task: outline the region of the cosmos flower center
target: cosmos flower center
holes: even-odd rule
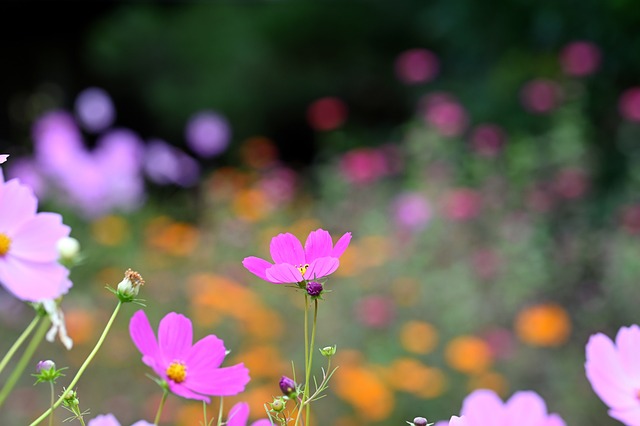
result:
[[[2,233],[0,233],[0,256],[2,256],[6,254],[9,250],[11,243],[11,239],[6,235]]]
[[[166,371],[167,377],[176,383],[181,383],[185,380],[186,376],[186,367],[183,361],[173,361],[168,367]]]
[[[297,268],[303,276],[308,268],[309,268],[309,264],[306,264],[302,265],[302,264],[297,267]]]

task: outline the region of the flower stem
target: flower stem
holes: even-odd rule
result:
[[[206,401],[202,401],[203,409],[203,417],[204,419],[203,426],[208,426],[207,415],[207,405]]]
[[[84,362],[81,366],[73,379],[66,389],[71,391],[75,386],[88,366],[95,356],[102,345],[121,307],[122,303],[123,302],[119,301],[106,326],[103,332],[95,346]],[[63,402],[65,395],[64,391],[63,393],[50,409],[49,409],[33,422],[29,426],[34,426],[38,424],[43,420],[56,408]]]
[[[304,346],[305,368],[305,373],[308,371],[309,361],[309,339],[308,322],[309,300],[309,296],[305,293],[304,321]],[[298,426],[302,415],[302,410],[303,406],[309,395],[308,389],[309,379],[308,374],[305,374],[305,387],[304,385],[302,398],[299,404],[298,411],[296,418],[295,425],[293,426]]]
[[[166,389],[165,387],[156,415],[153,425],[158,425],[160,420],[163,408],[167,397],[169,392],[167,387]]]
[[[50,323],[48,318],[41,322],[39,326],[17,364],[15,368],[12,372],[4,386],[0,392],[0,406],[2,406],[8,396],[18,381],[37,348],[43,339],[46,333]]]
[[[51,400],[50,404],[51,410],[49,417],[49,426],[53,426],[53,407],[55,400],[55,391],[53,381],[50,381],[51,396]]]
[[[15,342],[0,362],[0,372],[2,372],[15,353],[24,342],[29,335],[33,330],[42,317],[42,316],[37,313],[35,317],[31,322]]]
[[[223,398],[221,395],[220,400],[220,402],[218,415],[217,426],[221,426],[223,423],[222,419],[223,417]]]
[[[307,389],[310,385],[311,366],[312,366],[315,341],[316,328],[317,324],[318,302],[316,298],[314,301],[314,314],[312,328],[311,341],[309,351],[309,359],[305,376],[306,376],[305,389]],[[305,401],[306,407],[306,426],[310,426],[310,401]],[[311,392],[307,392],[307,400],[308,398]]]

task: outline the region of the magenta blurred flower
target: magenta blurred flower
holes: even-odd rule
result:
[[[591,336],[586,346],[586,361],[585,365],[586,375],[594,391],[609,408],[609,415],[627,425],[633,426],[640,425],[640,401],[638,397],[640,386],[640,361],[637,356],[640,351],[640,328],[637,324],[632,326],[620,328],[617,334],[615,343],[601,332]]]
[[[435,54],[426,49],[417,48],[411,49],[401,53],[397,58],[395,62],[395,71],[398,79],[407,84],[413,84],[429,82],[434,79],[438,72],[439,68],[439,61]]]
[[[230,410],[228,416],[227,422],[224,424],[227,426],[247,426],[249,415],[249,405],[245,402],[239,402],[234,405]],[[251,426],[270,426],[271,422],[267,419],[261,419],[252,423]]]
[[[454,221],[465,221],[473,219],[479,215],[482,205],[482,201],[479,193],[474,190],[466,188],[461,188],[453,190],[446,195],[444,202],[444,210],[445,216]]]
[[[60,239],[69,235],[71,229],[62,223],[62,216],[52,213],[37,213],[37,200],[31,189],[15,179],[5,182],[0,171],[0,281],[4,287],[16,297],[22,300],[36,302],[48,299],[54,299],[66,293],[72,285],[68,277],[69,271],[57,262],[59,254],[56,245]]]
[[[385,328],[391,325],[395,317],[396,311],[394,303],[389,297],[377,295],[370,295],[357,300],[355,308],[356,319],[363,325],[370,328],[378,329]]]
[[[0,164],[5,163],[3,162],[7,162],[6,161],[9,156],[8,154],[3,154],[1,155],[0,156]]]
[[[113,124],[115,117],[115,109],[112,101],[109,95],[105,90],[96,87],[92,87],[86,89],[80,93],[76,99],[75,106],[76,115],[81,126],[90,132],[95,133],[99,132],[107,128]]]
[[[106,414],[104,415],[99,415],[87,423],[87,426],[121,426],[121,425],[113,414]],[[140,420],[131,426],[154,426],[153,424],[143,420]]]
[[[330,275],[339,267],[339,258],[347,248],[351,239],[351,232],[345,233],[334,246],[329,232],[319,229],[310,233],[306,240],[304,249],[299,240],[291,233],[280,234],[271,239],[270,251],[274,264],[266,260],[256,257],[248,257],[243,260],[243,266],[255,275],[266,281],[277,284],[290,283],[298,283],[304,280],[318,279]]]
[[[422,102],[424,110],[424,118],[427,123],[432,126],[442,135],[448,137],[460,136],[466,128],[468,123],[468,118],[467,113],[463,107],[454,97],[447,93],[433,93],[426,96]]]
[[[635,86],[624,91],[622,95],[620,96],[618,105],[621,115],[627,120],[635,122],[640,122],[640,86]]]
[[[342,125],[346,121],[347,115],[347,106],[341,99],[334,97],[323,97],[310,104],[307,111],[307,120],[309,124],[314,130],[321,131],[327,131],[334,130]]]
[[[155,139],[150,141],[146,149],[144,164],[145,172],[151,181],[160,185],[175,184],[184,187],[189,187],[195,185],[198,181],[200,173],[200,168],[197,161],[179,149],[172,146],[161,140]]]
[[[525,84],[521,91],[521,101],[525,109],[534,114],[545,114],[555,109],[559,104],[563,96],[561,87],[554,81],[543,79],[536,79]]]
[[[222,341],[214,335],[209,335],[193,344],[193,331],[191,321],[184,316],[173,312],[166,315],[160,322],[157,340],[145,312],[141,310],[132,315],[129,328],[132,340],[143,356],[142,361],[154,370],[167,384],[170,391],[185,398],[210,402],[209,396],[222,396],[235,395],[243,391],[250,379],[248,370],[242,363],[229,367],[220,368],[227,352]]]
[[[187,124],[185,137],[188,145],[191,150],[198,155],[204,158],[209,158],[223,153],[229,145],[231,136],[231,128],[226,118],[216,112],[210,110],[206,110],[195,114],[190,118]]]
[[[258,183],[258,187],[267,195],[269,200],[274,204],[279,205],[291,201],[295,195],[298,179],[295,171],[285,167],[277,167],[271,169],[265,173]]]
[[[587,76],[595,72],[600,64],[601,58],[601,53],[599,48],[593,43],[586,41],[576,41],[568,44],[563,48],[560,54],[560,63],[564,73],[571,76],[580,77]]]
[[[554,178],[552,184],[552,188],[556,194],[565,199],[579,199],[585,195],[589,187],[589,180],[585,171],[578,168],[566,168],[559,171],[559,172]]]
[[[500,152],[504,144],[505,144],[506,136],[503,130],[500,126],[493,124],[483,124],[478,126],[472,131],[470,139],[472,148],[478,155],[489,158],[496,157]]]
[[[548,414],[545,402],[539,395],[532,391],[524,391],[516,392],[505,404],[492,390],[476,390],[467,396],[463,402],[461,413],[462,420],[452,417],[451,421],[456,421],[448,425],[481,426],[565,426],[565,422],[556,414]],[[437,426],[444,423],[438,422]]]
[[[422,194],[415,192],[409,192],[398,195],[392,203],[393,214],[394,220],[397,226],[412,231],[418,231],[425,228],[432,216],[431,207],[427,199]]]
[[[376,181],[389,173],[388,163],[384,151],[372,148],[358,148],[349,151],[344,154],[340,160],[339,167],[340,171],[347,181],[356,184],[368,184]]]

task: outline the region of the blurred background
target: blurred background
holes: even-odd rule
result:
[[[458,413],[465,395],[475,388],[492,388],[505,398],[518,390],[535,390],[571,425],[615,424],[584,378],[584,344],[598,330],[613,336],[619,327],[638,322],[640,235],[640,10],[634,1],[405,1],[395,2],[248,1],[244,2],[1,2],[0,152],[11,154],[2,171],[34,187],[42,210],[61,212],[82,245],[85,261],[71,272],[75,286],[62,303],[75,348],[66,353],[59,343],[41,345],[36,358],[51,358],[75,372],[93,346],[116,302],[103,286],[116,286],[127,266],[139,271],[147,281],[142,294],[153,326],[170,310],[192,317],[197,339],[213,332],[227,343],[229,363],[245,362],[253,378],[244,394],[228,400],[248,400],[254,418],[263,417],[262,404],[279,394],[278,378],[291,374],[291,359],[302,371],[302,296],[292,289],[262,282],[240,265],[245,256],[268,257],[268,241],[280,232],[292,232],[304,241],[309,231],[322,227],[336,238],[349,230],[355,238],[325,287],[331,290],[320,305],[318,345],[338,344],[337,370],[327,398],[316,404],[316,425],[401,425],[419,415],[435,421]],[[94,414],[114,412],[123,424],[153,417],[161,394],[128,336],[128,321],[136,307],[126,306],[100,355],[77,387],[82,407]],[[47,408],[48,390],[25,377],[2,410],[7,424],[23,424]],[[31,309],[2,292],[0,316],[4,351],[31,320]],[[194,425],[201,419],[201,404],[170,397],[163,424]]]

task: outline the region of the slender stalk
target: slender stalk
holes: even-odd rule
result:
[[[82,416],[81,414],[78,418],[78,419],[80,422],[82,426],[86,426]]]
[[[42,317],[42,316],[37,313],[35,317],[31,322],[15,342],[0,362],[0,372],[2,372],[15,353],[24,342],[29,335],[33,330]]]
[[[51,411],[49,417],[49,426],[53,426],[53,407],[55,400],[55,391],[53,381],[50,381],[51,399],[50,403]]]
[[[306,376],[305,389],[310,385],[311,366],[312,366],[315,341],[316,328],[317,324],[318,302],[316,298],[314,301],[314,314],[312,328],[311,340],[309,352],[309,360],[305,376]],[[306,413],[305,417],[307,426],[311,425],[310,424],[310,405],[309,400],[305,401],[306,407]],[[307,391],[307,397],[311,394]]]
[[[308,387],[309,383],[309,376],[307,372],[309,371],[309,339],[308,322],[309,300],[309,296],[305,293],[304,325],[304,346],[305,368],[305,385],[303,391],[302,399],[300,403],[294,426],[298,426],[300,421],[303,407],[309,395],[309,391]]]
[[[71,382],[66,389],[71,391],[75,386],[88,366],[95,356],[102,345],[122,305],[122,301],[119,301],[106,326],[103,332],[95,346],[82,365]],[[43,420],[56,408],[63,402],[65,395],[64,391],[63,393],[51,408],[50,408],[29,425],[34,426],[38,424]]]
[[[202,401],[203,409],[203,415],[204,421],[203,426],[208,426],[207,413],[207,405],[206,401]]]
[[[221,426],[223,423],[222,419],[223,417],[223,398],[221,395],[220,400],[220,402],[218,414],[217,426]]]
[[[164,389],[164,390],[154,421],[153,425],[158,425],[160,420],[163,408],[167,397],[169,392],[168,389]]]
[[[4,386],[0,392],[0,406],[2,406],[8,396],[18,381],[37,348],[43,339],[46,333],[50,323],[48,318],[41,322],[39,326],[17,364],[15,368],[12,372]]]

